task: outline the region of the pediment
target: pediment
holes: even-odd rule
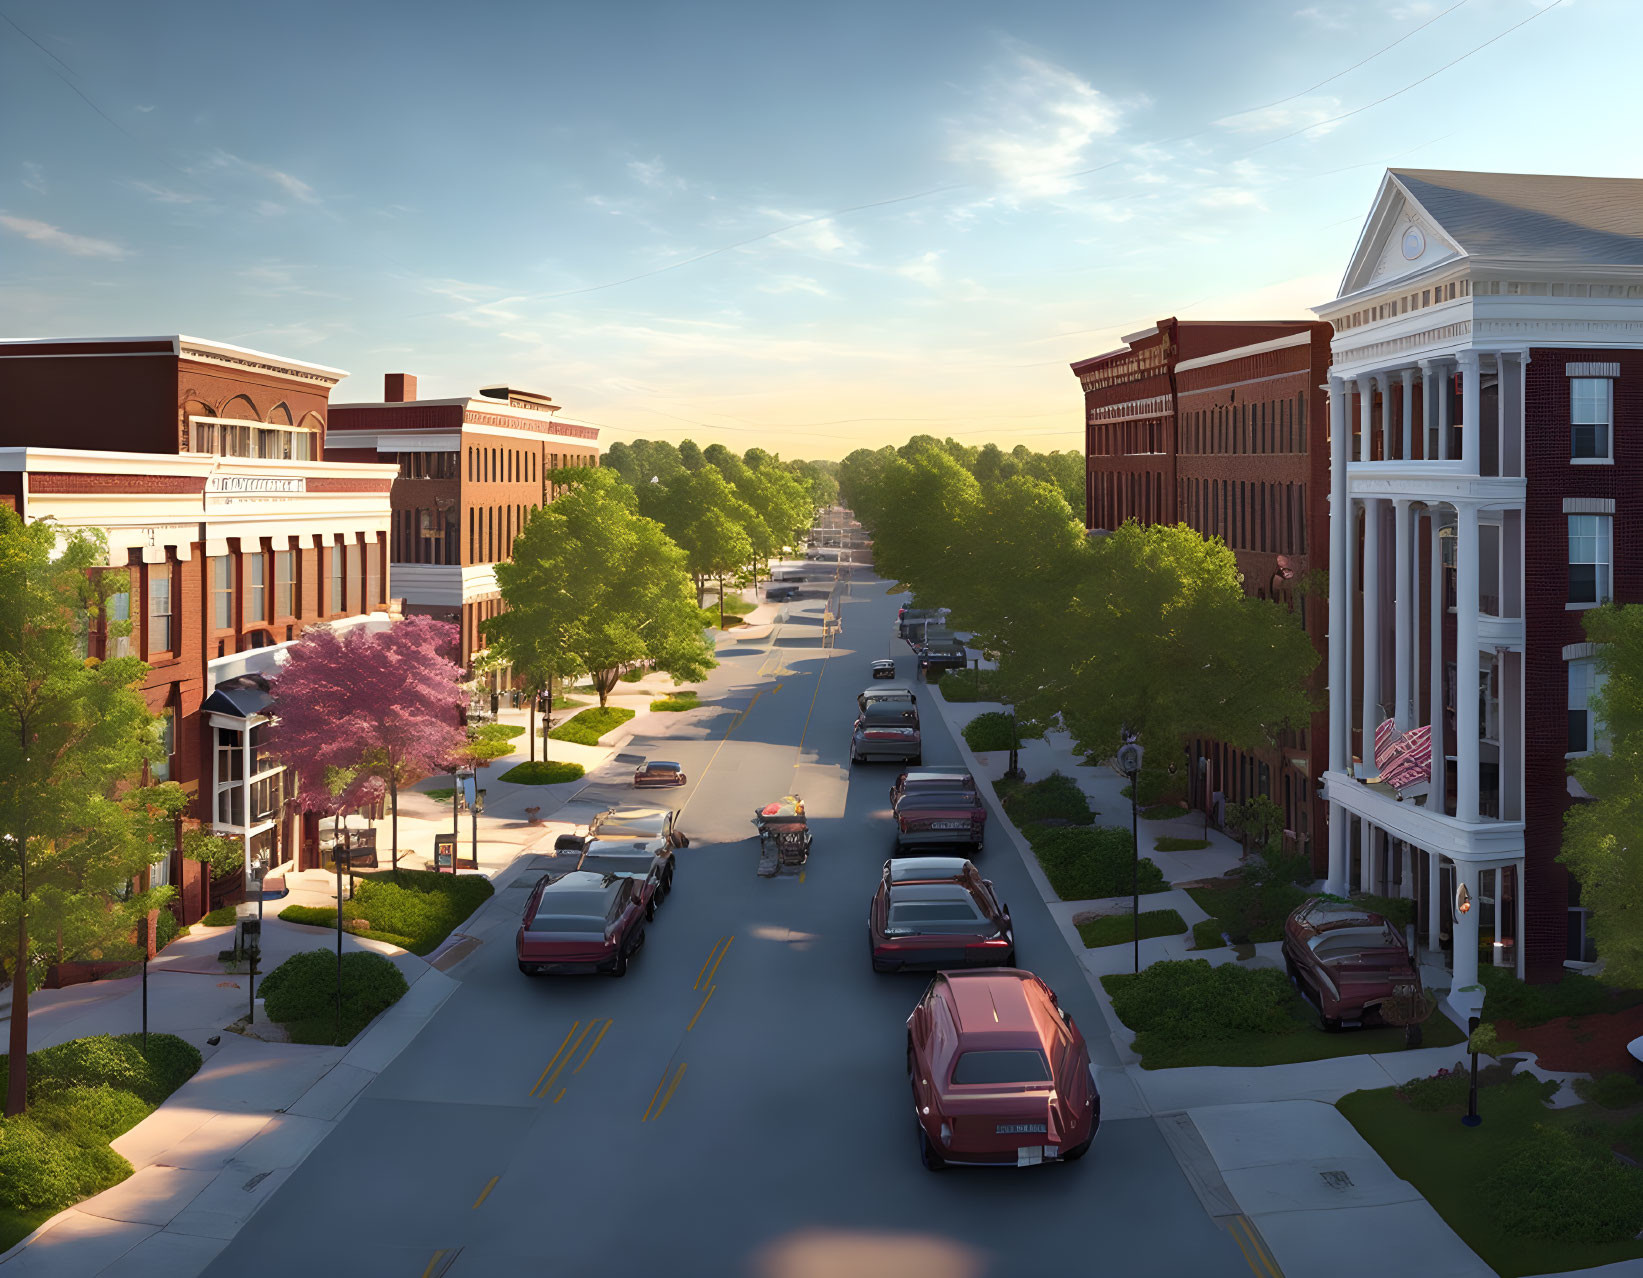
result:
[[[1464,256],[1460,245],[1417,203],[1389,172],[1384,181],[1342,283],[1340,297],[1420,272],[1434,265]]]

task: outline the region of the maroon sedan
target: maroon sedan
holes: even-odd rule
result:
[[[956,857],[918,857],[887,861],[869,911],[869,931],[873,968],[879,972],[924,968],[1013,965],[1014,959],[1013,930],[1007,906],[1001,904],[991,882],[983,879],[972,862]]]
[[[1003,967],[938,973],[908,1021],[907,1062],[922,1160],[931,1171],[952,1164],[1029,1166],[1051,1161],[1079,1159],[1088,1151],[1100,1121],[1100,1105],[1086,1043],[1070,1016],[1059,1008],[1054,992],[1031,972]]]
[[[973,791],[977,788],[974,778],[967,768],[960,766],[945,766],[936,765],[903,771],[888,791],[893,808],[904,793],[946,789],[965,789]]]
[[[905,791],[897,800],[893,810],[897,828],[894,843],[894,855],[902,855],[906,850],[961,845],[974,855],[983,849],[987,814],[984,803],[975,791],[952,786],[925,791]]]
[[[1354,903],[1319,897],[1304,902],[1286,920],[1282,945],[1286,968],[1293,983],[1316,1005],[1324,1028],[1338,1031],[1344,1022],[1379,1023],[1381,1007],[1396,998],[1411,998],[1422,991],[1421,979],[1401,935],[1383,916]]]
[[[633,777],[633,786],[638,787],[665,786],[681,786],[686,784],[687,777],[679,763],[670,761],[649,761],[636,768]]]
[[[530,975],[604,971],[617,978],[626,974],[630,958],[645,942],[645,904],[639,884],[633,878],[583,871],[543,875],[528,898],[515,942],[520,972]]]

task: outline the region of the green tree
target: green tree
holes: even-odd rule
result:
[[[512,561],[499,563],[495,570],[510,620],[493,630],[499,637],[518,628],[540,634],[542,643],[559,649],[576,668],[590,673],[602,707],[624,669],[645,662],[681,682],[702,678],[714,663],[712,646],[705,637],[684,556],[659,524],[638,514],[636,494],[618,475],[589,467],[578,484],[529,520],[515,545]]]
[[[4,954],[13,980],[6,1115],[20,1114],[26,1107],[29,995],[38,945],[31,923],[36,909],[74,928],[80,941],[91,933],[118,934],[131,928],[132,916],[113,904],[134,877],[170,850],[156,830],[166,824],[138,794],[116,799],[116,789],[139,778],[144,761],[158,757],[159,719],[148,712],[138,689],[147,668],[138,658],[88,659],[84,640],[106,597],[118,590],[117,574],[92,571],[108,559],[101,535],[64,533],[47,521],[25,525],[10,509],[0,508],[0,848],[0,912],[7,926]],[[167,893],[157,892],[135,902],[141,912],[164,902]]]
[[[1643,605],[1608,604],[1583,614],[1587,639],[1599,645],[1596,658],[1601,687],[1590,703],[1601,728],[1598,751],[1572,762],[1569,769],[1589,799],[1575,804],[1565,813],[1561,859],[1580,883],[1581,904],[1589,910],[1589,928],[1604,962],[1604,978],[1613,984],[1643,988]]]
[[[574,657],[563,649],[554,636],[513,619],[512,611],[504,611],[484,624],[484,634],[491,651],[510,665],[529,695],[530,713],[529,720],[530,758],[533,763],[536,758],[536,712],[539,699],[545,698],[545,708],[550,724],[553,707],[553,689],[555,681],[563,683],[581,673],[581,668]],[[542,734],[543,758],[547,758],[548,738],[546,732]]]
[[[745,531],[721,511],[711,510],[689,530],[689,539],[703,571],[717,581],[718,595],[719,627],[724,628],[724,598],[725,578],[753,558],[753,547]]]

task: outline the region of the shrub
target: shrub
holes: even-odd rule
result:
[[[389,935],[410,940],[401,946],[418,954],[427,954],[495,893],[493,885],[486,876],[400,870],[396,878],[391,871],[361,877],[356,884],[355,899],[344,904],[344,917],[367,921],[373,936]]]
[[[1184,838],[1172,836],[1159,836],[1155,841],[1155,850],[1162,852],[1180,852],[1206,849],[1210,846],[1209,840]]]
[[[1289,1011],[1294,993],[1284,973],[1271,968],[1249,969],[1234,964],[1212,965],[1206,959],[1158,961],[1138,974],[1117,974],[1101,978],[1112,999],[1114,1012],[1124,1024],[1159,1047],[1167,1043],[1229,1039],[1246,1033],[1293,1033],[1299,1026]],[[1138,1041],[1137,1046],[1144,1056],[1149,1049]]]
[[[32,1103],[28,1115],[39,1125],[68,1135],[85,1134],[108,1142],[132,1128],[150,1113],[153,1107],[132,1092],[104,1084],[99,1086],[81,1086],[53,1092]]]
[[[978,701],[999,701],[1002,696],[997,670],[953,672],[939,684],[941,696],[950,703],[970,703]]]
[[[592,707],[580,712],[570,720],[548,733],[549,738],[592,746],[597,745],[603,736],[634,717],[635,711],[622,707]]]
[[[1194,940],[1193,949],[1204,950],[1224,947],[1226,943],[1222,933],[1223,927],[1219,919],[1211,918],[1194,924],[1192,930]]]
[[[1138,777],[1139,786],[1138,805],[1144,808],[1152,808],[1163,804],[1180,802],[1186,798],[1184,775],[1172,773],[1162,766],[1149,763],[1145,763]],[[1127,784],[1120,790],[1123,797],[1129,798],[1131,787]]]
[[[963,736],[970,749],[977,753],[1011,750],[1011,715],[996,711],[982,713],[973,719],[963,728]],[[1022,725],[1018,724],[1016,747],[1019,748]]]
[[[282,921],[304,925],[332,928],[336,927],[336,913],[334,909],[297,905],[290,905],[281,910],[279,917]]]
[[[187,929],[182,926],[169,908],[161,908],[158,912],[155,928],[156,949],[162,949],[180,936],[186,935]]]
[[[1100,899],[1130,894],[1134,879],[1134,844],[1128,831],[1110,827],[1034,827],[1028,835],[1040,864],[1058,896],[1064,900]],[[1140,890],[1145,893],[1167,890],[1169,884],[1151,860],[1144,858],[1139,863]]]
[[[1643,1170],[1620,1164],[1602,1141],[1583,1140],[1562,1128],[1536,1124],[1529,1135],[1515,1143],[1480,1188],[1505,1230],[1521,1235],[1573,1243],[1622,1242],[1632,1240],[1643,1217]]]
[[[1139,814],[1142,819],[1151,820],[1165,820],[1179,817],[1184,814],[1184,810],[1175,803],[1162,803],[1143,808]]]
[[[68,1089],[110,1087],[131,1093],[152,1107],[160,1103],[199,1069],[202,1059],[198,1050],[184,1040],[168,1034],[150,1034],[147,1057],[143,1053],[140,1033],[115,1036],[99,1035],[75,1040],[29,1053],[28,1094],[31,1102]],[[7,1067],[8,1057],[0,1054],[0,1072]]]
[[[639,681],[647,674],[644,669],[637,667],[623,672],[619,677],[621,682],[634,683]],[[734,611],[728,600],[726,610],[727,614]]]
[[[579,779],[586,773],[583,765],[571,762],[541,760],[519,764],[499,776],[498,781],[529,785],[541,785],[558,784]]]
[[[1463,1064],[1458,1064],[1456,1069],[1441,1069],[1431,1076],[1410,1080],[1397,1089],[1397,1095],[1414,1109],[1425,1112],[1432,1112],[1466,1106],[1469,1098],[1470,1076]]]
[[[1135,935],[1135,916],[1130,914],[1106,916],[1081,922],[1075,925],[1087,949],[1133,942]],[[1180,934],[1188,930],[1178,911],[1167,909],[1154,911],[1143,911],[1139,917],[1141,939],[1154,937]]]
[[[78,1133],[74,1126],[46,1125],[31,1115],[0,1120],[0,1183],[5,1185],[6,1206],[23,1211],[58,1211],[125,1179],[133,1168],[90,1128]]]
[[[482,723],[469,729],[469,736],[475,739],[493,741],[507,741],[520,736],[527,732],[523,725],[515,725],[499,722]]]
[[[1643,1083],[1624,1073],[1612,1072],[1600,1075],[1592,1079],[1577,1079],[1574,1084],[1576,1092],[1585,1100],[1605,1109],[1624,1109],[1643,1104]]]
[[[654,712],[680,712],[697,708],[699,704],[697,691],[685,690],[650,702],[650,710]]]
[[[1400,931],[1414,921],[1416,903],[1413,899],[1388,897],[1359,893],[1350,898],[1352,903],[1379,914]]]
[[[208,927],[215,927],[230,926],[235,923],[237,916],[236,906],[231,905],[225,905],[209,912],[201,918],[200,925]]]
[[[266,977],[261,986],[269,1019],[286,1024],[294,1042],[347,1043],[376,1016],[399,999],[409,989],[404,977],[389,959],[370,952],[345,953],[341,962],[342,1009],[342,1037],[336,1037],[337,961],[333,950],[317,949],[293,955]]]
[[[1484,966],[1479,969],[1479,980],[1485,989],[1485,1014],[1490,1021],[1509,1020],[1521,1027],[1538,1025],[1560,1017],[1585,1015],[1615,1010],[1636,1003],[1643,995],[1635,991],[1622,993],[1608,990],[1599,980],[1584,974],[1566,971],[1555,985],[1530,985],[1520,981],[1507,969]]]
[[[1087,798],[1074,779],[1059,772],[1054,772],[1036,782],[1012,785],[1007,791],[1000,794],[1001,803],[1006,813],[1019,828],[1034,822],[1052,819],[1061,819],[1080,825],[1089,825],[1097,814],[1091,808]]]

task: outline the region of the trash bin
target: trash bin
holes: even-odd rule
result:
[[[500,694],[493,691],[490,696],[490,712],[493,717],[498,714],[500,707]]]

